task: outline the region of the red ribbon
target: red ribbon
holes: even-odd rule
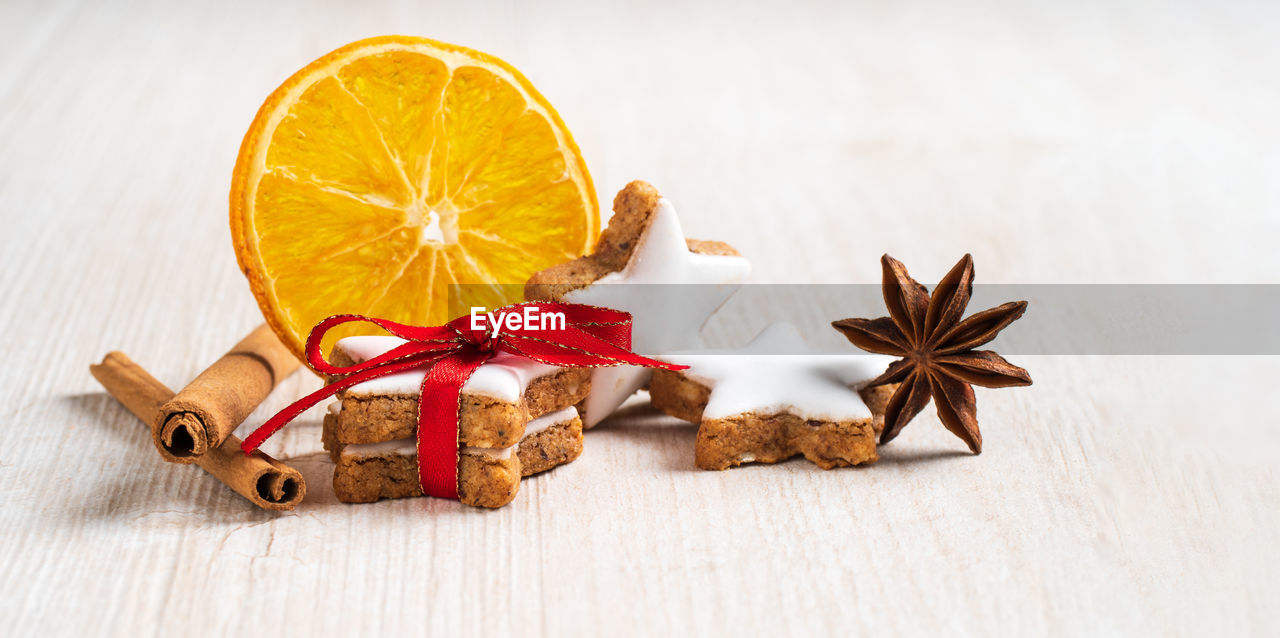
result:
[[[440,326],[419,327],[357,315],[333,315],[313,327],[304,349],[310,366],[319,373],[346,376],[291,404],[254,431],[242,442],[242,450],[248,455],[288,423],[313,406],[344,389],[375,378],[411,370],[428,369],[421,387],[417,433],[418,472],[424,494],[457,500],[458,418],[460,391],[475,370],[501,351],[547,364],[564,367],[599,367],[630,365],[676,370],[686,368],[636,355],[630,351],[631,315],[622,311],[580,304],[525,302],[501,308],[493,314],[500,319],[513,312],[523,314],[526,307],[549,313],[562,313],[565,318],[563,327],[532,329],[503,325],[496,335],[486,318],[484,329],[474,329],[468,314]],[[325,360],[319,346],[328,329],[350,322],[369,322],[408,341],[372,359],[349,366],[336,366]]]

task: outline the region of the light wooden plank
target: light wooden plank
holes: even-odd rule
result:
[[[730,241],[752,259],[759,283],[875,283],[881,252],[901,257],[923,279],[937,278],[966,250],[975,254],[980,282],[1274,282],[1280,279],[1280,152],[1280,46],[1274,36],[1277,6],[1259,3],[981,3],[962,8],[921,1],[879,7],[802,3],[691,7],[686,3],[517,5],[368,2],[346,7],[288,3],[10,3],[0,30],[0,255],[0,350],[0,613],[15,636],[84,632],[158,636],[196,627],[207,633],[520,635],[789,633],[1134,634],[1275,634],[1280,500],[1274,460],[1280,448],[1277,357],[1011,357],[1035,375],[1032,389],[978,393],[987,451],[973,458],[926,413],[869,468],[824,472],[802,461],[709,474],[692,467],[694,429],[638,406],[589,435],[582,460],[527,482],[511,507],[487,513],[428,498],[350,507],[334,500],[313,412],[269,449],[293,460],[309,482],[308,502],[283,517],[257,511],[197,470],[162,465],[135,420],[101,392],[85,369],[109,349],[122,348],[171,386],[180,386],[261,320],[230,252],[225,198],[238,143],[261,99],[295,68],[345,41],[383,32],[423,34],[492,51],[523,69],[559,109],[583,148],[604,202],[628,179],[647,178],[676,201],[689,235]],[[254,425],[318,382],[292,378],[249,421]],[[717,321],[722,343],[745,340],[746,321]]]

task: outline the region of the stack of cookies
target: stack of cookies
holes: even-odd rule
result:
[[[462,504],[494,508],[512,502],[523,478],[575,460],[582,452],[582,425],[576,407],[590,391],[590,370],[585,368],[561,368],[502,353],[479,367],[463,387],[459,402],[458,494]],[[324,419],[323,442],[335,463],[334,491],[340,501],[356,503],[422,495],[417,473],[416,438],[419,394],[425,371],[411,371],[370,380],[339,392]],[[405,342],[391,336],[357,336],[338,341],[329,360],[342,367],[369,360]]]

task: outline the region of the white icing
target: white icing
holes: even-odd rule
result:
[[[345,458],[358,458],[393,455],[400,456],[416,456],[416,443],[414,438],[410,437],[378,443],[362,444],[351,444],[344,447],[341,454]],[[579,416],[576,409],[571,406],[532,420],[526,425],[521,442],[533,435],[554,426],[568,422]],[[474,447],[469,446],[461,449],[463,453],[488,456],[492,458],[505,459],[510,457],[517,447],[496,448]]]
[[[416,456],[416,444],[414,438],[410,437],[381,442],[364,444],[351,444],[342,448],[342,457],[356,457],[356,458],[392,455],[399,456]]]
[[[484,456],[497,459],[509,459],[516,449],[516,445],[505,448],[465,447],[460,451],[465,454]]]
[[[702,417],[709,419],[720,419],[753,412],[761,414],[789,413],[805,419],[839,421],[870,418],[872,414],[855,390],[883,372],[894,358],[888,356],[867,354],[823,354],[804,341],[794,326],[787,323],[775,323],[765,329],[749,344],[739,349],[706,351],[658,356],[664,361],[691,366],[683,372],[691,378],[710,387],[712,392]]]
[[[553,426],[568,422],[579,416],[574,406],[570,406],[561,410],[541,416],[528,422],[524,430],[523,439],[547,429]]]
[[[629,312],[633,315],[632,350],[641,354],[654,355],[703,347],[698,331],[750,274],[750,263],[743,257],[694,254],[689,251],[675,209],[664,197],[659,200],[649,226],[639,240],[624,270],[608,274],[590,285],[567,293],[564,301],[609,307]],[[620,366],[593,370],[591,393],[585,402],[584,427],[592,427],[616,410],[627,398],[647,382],[651,374],[649,369],[630,366]],[[618,286],[610,284],[638,284]]]
[[[463,393],[488,396],[507,402],[517,402],[533,379],[557,372],[559,368],[507,353],[499,353],[478,368],[463,387]],[[356,385],[345,391],[349,395],[418,395],[426,370],[399,373],[370,380]],[[347,337],[338,341],[336,347],[342,349],[357,363],[373,358],[402,344],[406,341],[391,335]]]
[[[335,401],[326,406],[329,413],[335,416],[339,415],[342,409],[342,405],[341,401]]]

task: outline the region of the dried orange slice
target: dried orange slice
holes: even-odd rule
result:
[[[231,228],[237,259],[266,318],[281,340],[300,356],[311,326],[333,313],[358,313],[421,326],[447,322],[450,283],[466,284],[459,306],[482,305],[492,308],[517,300],[523,283],[533,272],[583,254],[598,234],[599,210],[592,182],[576,144],[555,110],[516,69],[491,55],[423,38],[388,36],[353,42],[311,63],[277,87],[259,110],[242,144],[234,172],[230,201]],[[360,329],[338,330],[324,344]]]

